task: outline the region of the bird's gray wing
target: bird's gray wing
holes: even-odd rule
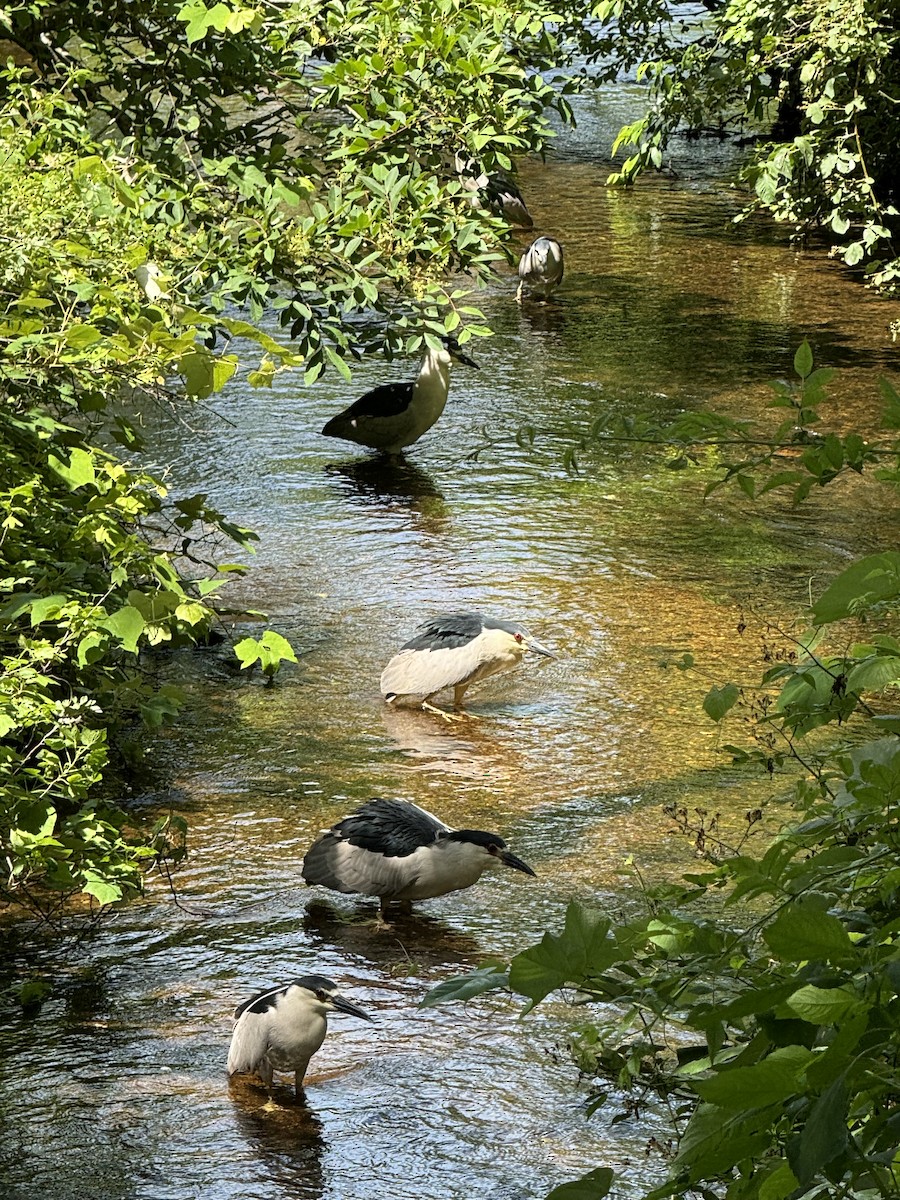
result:
[[[423,846],[405,856],[387,856],[383,852],[366,850],[329,834],[315,845],[304,861],[304,877],[308,883],[321,885],[343,893],[387,897],[398,896],[418,882],[421,866],[419,857],[428,853]]]
[[[412,399],[414,384],[409,382],[381,385],[367,392],[347,408],[328,422],[322,431],[325,436],[334,436],[339,426],[343,427],[349,421],[371,418],[378,418],[382,419],[401,415],[408,409]]]
[[[425,652],[407,649],[402,650],[389,661],[380,678],[380,690],[384,696],[413,696],[427,698],[446,688],[453,687],[469,678],[478,664],[478,660],[474,651],[469,655],[462,646]]]
[[[416,636],[402,646],[400,650],[428,650],[453,649],[464,645],[473,640],[481,633],[486,621],[480,613],[458,613],[445,615],[429,621],[420,626]]]
[[[388,894],[409,883],[409,867],[401,862],[420,849],[431,844],[449,832],[449,828],[427,811],[405,801],[376,798],[362,806],[358,811],[339,822],[316,841],[304,857],[301,875],[308,884],[318,884],[344,893]]]
[[[278,998],[287,989],[280,987],[262,993],[239,1006],[235,1013],[238,1018],[233,1031],[227,1063],[227,1074],[256,1072],[265,1059],[269,1045],[269,1010],[275,1006]]]

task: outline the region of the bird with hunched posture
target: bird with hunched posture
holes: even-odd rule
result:
[[[460,707],[466,690],[474,683],[489,676],[515,668],[529,650],[553,659],[557,656],[539,642],[520,624],[496,619],[477,613],[458,613],[436,618],[422,625],[416,637],[407,642],[385,667],[380,680],[381,692],[389,704],[421,707],[450,719],[452,715],[430,704],[431,698],[444,689],[453,688],[455,706]]]
[[[485,208],[501,216],[511,224],[529,229],[533,227],[534,222],[517,185],[508,176],[498,173],[489,176],[481,170],[475,160],[458,152],[455,156],[455,170],[460,181],[470,194],[469,200],[472,207]]]
[[[310,1059],[321,1047],[327,1031],[327,1013],[339,1011],[367,1020],[372,1019],[367,1013],[342,997],[333,981],[320,975],[308,975],[283,986],[267,989],[237,1007],[234,1013],[236,1019],[227,1062],[227,1074],[254,1073],[258,1075],[271,1095],[273,1072],[294,1072],[296,1093],[299,1097]]]
[[[321,885],[343,893],[379,896],[383,920],[387,904],[393,901],[410,902],[444,895],[474,885],[488,866],[498,863],[533,876],[533,869],[509,851],[500,835],[468,829],[453,830],[427,811],[407,801],[374,798],[322,834],[305,855],[301,873],[308,885]]]
[[[547,300],[550,294],[561,282],[564,268],[562,247],[557,240],[549,237],[541,237],[532,242],[521,256],[518,267],[518,273],[520,281],[516,294],[516,300],[521,303],[523,292],[526,288],[539,300]]]
[[[345,410],[331,419],[322,430],[323,435],[347,440],[385,453],[396,454],[415,442],[434,425],[444,411],[449,389],[451,362],[454,358],[466,365],[477,369],[478,364],[462,351],[455,339],[446,338],[441,349],[427,348],[416,381],[381,385],[367,392]]]

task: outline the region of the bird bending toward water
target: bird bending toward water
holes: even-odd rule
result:
[[[327,1013],[339,1011],[367,1020],[372,1019],[367,1013],[342,997],[333,981],[317,974],[299,978],[284,986],[270,988],[238,1006],[233,1014],[236,1019],[227,1062],[227,1074],[254,1073],[258,1075],[271,1095],[273,1072],[294,1072],[295,1093],[299,1097],[310,1059],[322,1045],[327,1031]]]
[[[511,224],[530,229],[534,223],[519,189],[515,182],[507,176],[498,173],[489,176],[479,168],[475,160],[457,152],[455,159],[455,169],[461,183],[470,193],[470,204],[474,207],[485,208],[501,216]]]
[[[407,642],[385,667],[380,680],[381,691],[388,703],[404,706],[418,706],[453,720],[450,714],[430,703],[431,698],[444,689],[453,688],[455,707],[461,707],[465,691],[474,683],[491,675],[513,669],[529,650],[551,658],[557,657],[539,642],[520,624],[491,618],[478,613],[458,613],[437,618],[422,625],[417,636]]]
[[[382,920],[391,901],[410,902],[439,896],[474,885],[488,866],[498,863],[533,876],[533,869],[508,850],[501,836],[477,830],[453,830],[428,812],[407,801],[374,798],[322,834],[305,855],[301,873],[308,885],[321,885],[340,892],[379,896]]]
[[[518,267],[518,273],[520,280],[516,295],[517,302],[521,303],[524,288],[541,300],[547,300],[550,294],[560,283],[563,277],[563,252],[560,244],[555,238],[541,237],[532,242],[522,255]]]
[[[455,339],[447,338],[441,349],[427,348],[416,381],[381,385],[367,392],[345,410],[331,419],[322,430],[323,435],[348,440],[384,453],[395,454],[417,441],[439,419],[445,407],[449,389],[451,360],[455,358],[464,364],[477,369],[478,365],[462,351]]]

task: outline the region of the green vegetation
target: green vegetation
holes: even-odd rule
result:
[[[759,206],[803,232],[825,228],[847,265],[865,264],[875,285],[895,288],[898,30],[896,4],[709,2],[700,18],[654,0],[603,0],[555,9],[539,0],[302,0],[286,5],[125,0],[72,4],[35,0],[0,11],[0,37],[15,60],[0,77],[0,725],[1,895],[47,915],[79,891],[101,905],[138,892],[146,863],[181,852],[183,828],[168,822],[142,829],[113,801],[134,724],[157,725],[178,713],[179,692],[156,682],[151,663],[159,648],[204,642],[216,620],[215,595],[244,564],[229,562],[228,544],[249,551],[254,540],[201,496],[170,496],[163,482],[141,469],[142,413],[210,397],[240,369],[260,388],[291,367],[308,383],[370,351],[413,353],[451,331],[463,342],[488,332],[468,293],[503,256],[504,222],[475,207],[453,164],[457,150],[491,173],[544,146],[553,114],[569,117],[563,68],[576,49],[586,55],[585,75],[611,81],[632,68],[651,88],[649,113],[618,138],[633,151],[614,178],[625,183],[662,164],[675,134],[740,132],[754,140],[744,172]],[[506,985],[533,1003],[572,983],[604,1014],[581,1031],[582,1056],[600,1078],[668,1104],[677,1145],[668,1180],[654,1195],[894,1197],[898,1191],[898,1021],[900,1000],[897,719],[864,697],[900,682],[900,647],[889,622],[900,598],[900,555],[890,551],[851,566],[814,604],[814,633],[752,688],[723,680],[704,705],[713,721],[743,703],[759,718],[755,744],[731,752],[767,772],[794,769],[797,816],[760,858],[718,843],[712,863],[673,888],[647,890],[645,918],[614,929],[597,913],[573,905],[562,934],[434,993],[433,999],[466,998]],[[689,414],[666,430],[602,428],[595,436],[666,439],[678,468],[714,451],[747,498],[789,487],[796,501],[845,472],[873,471],[889,486],[900,480],[897,440],[816,434],[817,406],[828,378],[800,348],[796,384],[777,393],[785,419],[769,432],[714,414]],[[271,677],[293,650],[271,631],[237,643],[239,662]],[[612,1174],[601,1165],[585,1183],[557,1190],[571,1199],[605,1194]],[[888,429],[900,429],[900,398],[887,387]],[[717,893],[732,905],[713,921],[708,900]],[[259,327],[264,314],[279,325],[282,339]]]
[[[720,0],[705,3],[702,17],[658,0],[601,0],[595,11],[609,23],[595,46],[601,75],[612,81],[629,68],[650,87],[647,115],[621,131],[616,144],[630,153],[613,179],[628,182],[645,169],[663,167],[668,142],[676,135],[746,136],[753,143],[741,175],[754,194],[748,212],[761,207],[792,226],[796,237],[822,229],[847,265],[865,264],[872,285],[896,292],[900,267],[892,239],[897,230],[900,56],[897,5],[886,0]]]
[[[347,360],[373,349],[414,352],[452,330],[461,341],[487,332],[454,275],[482,279],[501,254],[504,222],[475,207],[453,164],[456,150],[491,169],[511,167],[511,154],[541,150],[552,111],[568,112],[561,91],[535,71],[562,60],[563,48],[545,4],[302,2],[287,6],[155,2],[61,4],[39,1],[0,12],[0,48],[16,59],[0,77],[0,548],[4,599],[0,600],[0,839],[5,867],[0,894],[47,914],[77,891],[102,904],[139,891],[143,867],[160,854],[181,853],[182,828],[138,829],[112,801],[137,720],[154,727],[177,713],[180,696],[154,679],[152,653],[209,637],[217,590],[245,566],[227,561],[229,541],[248,551],[254,536],[216,511],[205,496],[168,496],[166,487],[134,463],[142,447],[142,415],[158,405],[177,415],[185,401],[208,398],[244,367],[253,386],[267,386],[277,371],[298,366],[309,383],[329,364],[349,376]],[[258,662],[268,679],[294,654],[283,638],[271,631],[235,647],[243,667]],[[280,341],[254,323],[273,313],[291,341]]]
[[[873,694],[900,686],[900,646],[893,619],[900,601],[900,554],[887,550],[844,569],[810,608],[811,629],[757,681],[710,688],[703,709],[718,723],[737,705],[753,730],[751,744],[723,746],[744,773],[753,767],[784,781],[783,800],[795,813],[757,855],[749,851],[759,838],[728,845],[702,814],[672,813],[678,824],[704,847],[705,865],[676,884],[642,888],[644,915],[615,927],[600,911],[572,903],[561,934],[550,934],[505,964],[493,963],[435,988],[423,1003],[430,1005],[506,988],[526,999],[525,1013],[557,989],[573,986],[593,1017],[575,1030],[572,1043],[581,1068],[596,1080],[588,1111],[623,1119],[650,1108],[670,1119],[673,1150],[665,1183],[646,1194],[648,1200],[687,1195],[747,1200],[782,1200],[789,1196],[894,1198],[900,1190],[900,942],[900,715],[879,709]],[[642,430],[649,442],[674,445],[676,467],[714,446],[722,457],[722,480],[734,480],[749,497],[777,487],[790,488],[796,501],[848,470],[858,472],[876,463],[877,478],[895,487],[900,465],[900,443],[893,433],[877,444],[814,432],[825,382],[834,372],[816,371],[805,342],[795,356],[796,385],[776,384],[772,407],[789,409],[788,419],[769,432],[708,414],[683,418],[665,430]],[[551,1193],[555,1200],[593,1200],[616,1185],[612,1171],[602,1168]],[[888,429],[899,428],[897,393],[885,382]],[[762,811],[747,812],[747,832],[760,824]],[[797,466],[787,471],[774,460],[792,455]]]

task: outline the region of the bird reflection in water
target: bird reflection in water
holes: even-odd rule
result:
[[[348,499],[365,507],[390,512],[407,512],[427,531],[445,533],[450,520],[450,511],[443,495],[429,474],[405,459],[391,459],[379,456],[326,465],[325,472],[337,482]]]
[[[484,951],[473,937],[419,908],[411,916],[400,913],[393,917],[389,936],[373,937],[373,921],[378,911],[379,904],[348,897],[348,905],[343,907],[324,899],[312,899],[307,903],[302,920],[302,928],[312,947],[339,947],[347,956],[366,959],[388,972],[405,971],[412,963],[418,968],[431,968],[449,965],[465,967],[477,965],[484,956]]]
[[[403,755],[411,761],[410,770],[426,772],[438,772],[462,778],[497,784],[509,781],[517,768],[503,742],[503,735],[488,720],[467,723],[461,736],[459,725],[449,725],[437,720],[429,713],[419,709],[399,708],[384,704],[380,714],[386,731]],[[490,705],[484,702],[479,715],[484,718],[493,715]],[[500,705],[497,713],[506,712],[508,705]]]
[[[267,1107],[265,1093],[243,1077],[232,1079],[229,1090],[233,1104],[237,1127],[254,1153],[265,1166],[268,1178],[284,1186],[285,1194],[296,1200],[320,1200],[326,1190],[322,1161],[325,1144],[322,1122],[303,1100],[295,1100],[292,1088],[276,1089],[279,1094],[279,1107]]]

